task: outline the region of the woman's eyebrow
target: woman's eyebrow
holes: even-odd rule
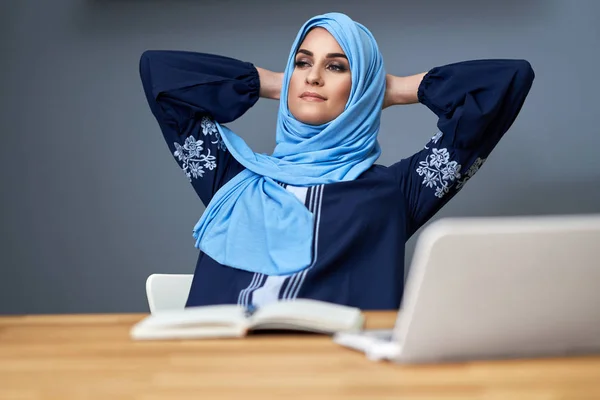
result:
[[[326,58],[342,58],[347,59],[346,55],[342,53],[328,53],[326,56]]]
[[[342,53],[328,53],[326,56],[326,58],[342,58],[347,59],[346,55]],[[313,52],[310,51],[305,49],[299,49],[297,53],[301,53],[312,57],[313,56],[314,56]]]

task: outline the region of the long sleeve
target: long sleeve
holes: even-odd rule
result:
[[[452,198],[478,170],[518,116],[533,83],[534,73],[530,64],[524,60],[473,60],[434,68],[425,75],[418,89],[418,100],[438,116],[437,132],[420,152],[391,166],[390,169],[396,178],[408,205],[408,222],[407,231],[410,236],[424,224]]]
[[[258,73],[253,64],[218,55],[182,51],[161,51],[153,50],[144,52],[140,58],[139,71],[145,95],[150,108],[174,157],[187,176],[204,204],[208,204],[217,190],[242,169],[241,165],[231,156],[217,130],[215,122],[224,123],[233,121],[242,115],[255,104],[259,97],[260,84]]]

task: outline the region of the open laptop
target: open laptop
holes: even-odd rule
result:
[[[589,354],[600,351],[600,214],[592,215],[468,218],[450,218],[437,220],[426,227],[418,238],[399,313],[393,330],[365,330],[355,333],[337,333],[333,338],[337,344],[365,352],[370,359],[385,359],[401,363],[435,363],[465,360]]]

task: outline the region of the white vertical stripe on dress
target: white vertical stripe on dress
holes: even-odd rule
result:
[[[255,288],[251,290],[252,294],[252,304],[259,307],[278,300],[281,289],[285,281],[290,275],[283,276],[268,276],[267,277],[263,285],[259,288]],[[306,200],[306,196],[308,191],[308,187],[296,187],[288,185],[287,184],[286,189],[293,194],[304,204]]]

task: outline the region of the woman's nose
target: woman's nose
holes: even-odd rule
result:
[[[322,85],[322,79],[321,75],[318,70],[319,69],[313,68],[308,72],[308,73],[306,77],[306,83],[313,86],[318,86]]]

